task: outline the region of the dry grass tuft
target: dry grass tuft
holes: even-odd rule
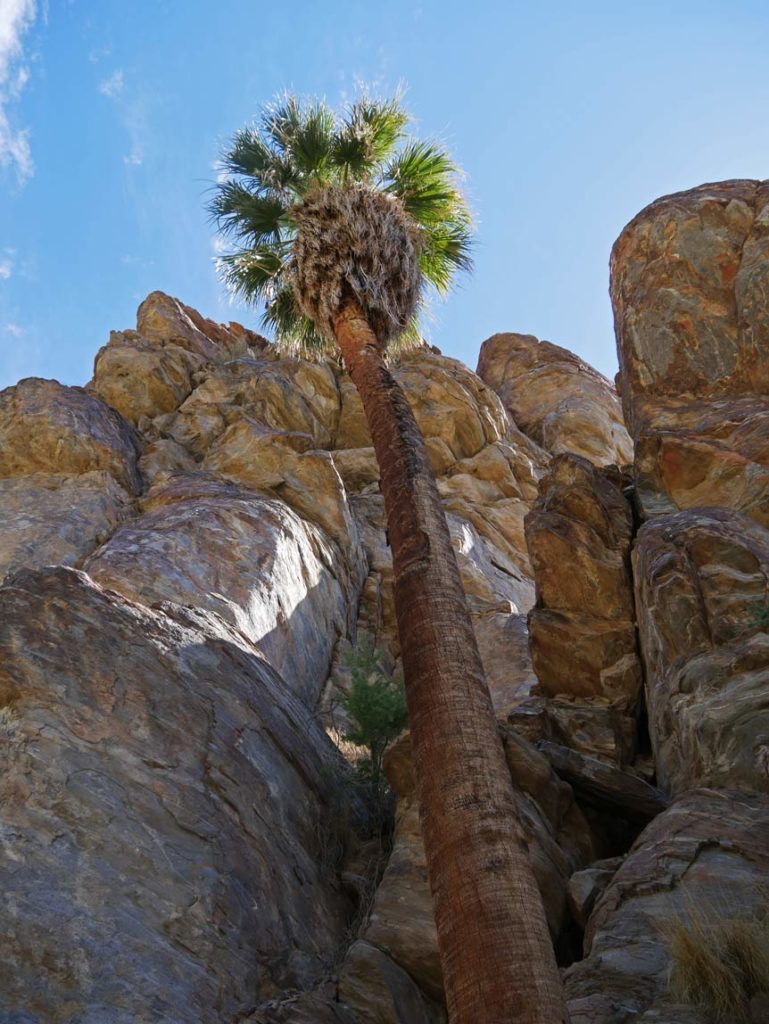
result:
[[[669,989],[675,1000],[697,1007],[712,1021],[733,1023],[750,1021],[750,1001],[755,996],[769,992],[769,917],[724,917],[705,913],[694,908],[688,912],[688,920],[676,919],[665,923],[660,929],[671,955]]]
[[[360,186],[327,186],[310,194],[291,210],[298,228],[293,250],[293,288],[298,307],[316,326],[322,334],[333,337],[334,321],[348,298],[353,296],[361,305],[376,336],[382,345],[407,330],[419,303],[422,281],[418,263],[418,241],[413,223],[395,197]]]

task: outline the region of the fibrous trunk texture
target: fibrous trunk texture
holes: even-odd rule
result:
[[[378,461],[393,559],[395,603],[402,653],[417,790],[450,1024],[560,1024],[566,1019],[561,988],[542,905],[515,813],[513,792],[443,510],[420,431],[401,390],[383,363],[377,340],[359,307],[351,302],[336,320],[335,334],[349,373],[361,396]]]

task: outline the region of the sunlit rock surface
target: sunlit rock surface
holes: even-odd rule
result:
[[[624,423],[618,396],[609,381],[568,350],[530,335],[503,333],[489,338],[481,347],[477,371],[479,376],[498,393],[513,422],[539,445],[553,454],[573,453],[583,456],[597,465],[626,465],[632,461],[632,444]]]
[[[638,497],[645,516],[710,505],[731,507],[769,525],[769,348],[769,304],[766,299],[769,271],[769,182],[735,180],[700,187],[659,199],[638,214],[616,241],[611,257],[611,289],[621,370],[623,405],[635,443]]]

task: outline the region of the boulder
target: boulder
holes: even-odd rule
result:
[[[87,572],[99,583],[147,606],[166,600],[215,612],[237,629],[248,642],[255,645],[296,694],[313,706],[326,677],[337,637],[347,634],[362,576],[353,551],[349,565],[320,530],[296,516],[286,504],[260,496],[215,478],[199,475],[174,477],[171,482],[148,493],[141,517],[121,527],[86,563]]]
[[[667,811],[655,818],[642,833],[596,903],[585,932],[585,958],[568,969],[564,979],[571,1024],[627,1024],[634,1022],[676,1024],[702,1024],[701,1010],[672,1005],[666,989],[671,956],[664,936],[665,926],[679,919],[703,927],[704,942],[722,918],[765,914],[765,891],[769,878],[769,798],[761,794],[698,789],[678,798]]]
[[[580,456],[569,454],[555,457],[548,474],[540,481],[539,499],[525,519],[526,536],[536,584],[537,601],[528,618],[533,665],[544,692],[553,697],[567,697],[590,703],[597,699],[630,716],[638,707],[642,681],[638,655],[630,561],[632,530],[631,508],[621,489],[622,477],[597,468]],[[620,750],[625,744],[620,734],[614,743]]]
[[[654,518],[640,529],[634,554],[634,561],[641,650],[645,667],[650,731],[661,785],[675,793],[703,785],[769,791],[769,606],[766,589],[769,572],[769,532],[743,514],[726,509],[697,509]]]
[[[130,494],[138,494],[143,486],[137,467],[140,440],[123,418],[102,401],[80,388],[64,387],[56,381],[28,378],[0,392],[0,479],[34,474],[75,475],[96,471],[106,471]]]
[[[247,488],[280,498],[307,520],[316,523],[344,551],[355,551],[358,540],[344,485],[330,452],[313,450],[313,438],[305,433],[272,431],[245,416],[227,429],[209,450],[202,463],[204,469]]]
[[[329,971],[348,920],[349,906],[319,865],[319,828],[331,805],[338,755],[311,715],[267,663],[215,614],[166,605],[152,611],[103,589],[78,570],[55,568],[17,574],[0,589],[0,695],[3,742],[0,746],[0,857],[3,882],[0,1018],[62,1024],[76,1020],[116,1024],[165,1019],[181,1024],[213,1024],[246,1017],[256,1004],[289,989],[311,989]]]
[[[38,568],[48,565],[80,566],[85,558],[108,539],[117,526],[131,515],[132,499],[110,473],[102,470],[75,475],[37,473],[29,475],[0,479],[0,581],[5,574],[25,567]]]
[[[645,516],[704,506],[726,506],[743,512],[769,525],[769,439],[766,397],[769,392],[769,359],[766,355],[769,332],[769,307],[765,299],[769,260],[769,183],[752,180],[734,180],[703,186],[659,199],[639,213],[624,229],[611,252],[611,284],[625,414],[636,445],[636,474],[639,505]]]
[[[504,333],[494,335],[482,344],[476,372],[500,397],[513,422],[545,450],[556,455],[570,452],[584,457],[597,465],[625,465],[632,461],[632,443],[623,422],[619,399],[610,382],[568,350],[530,335]]]

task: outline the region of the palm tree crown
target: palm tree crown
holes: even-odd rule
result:
[[[263,324],[274,331],[279,342],[303,354],[333,346],[334,320],[347,300],[356,300],[381,344],[405,346],[419,341],[417,314],[425,283],[445,294],[457,271],[470,269],[471,216],[457,183],[458,171],[444,150],[434,143],[414,140],[407,133],[409,119],[398,101],[360,100],[339,116],[321,102],[303,103],[290,96],[264,109],[258,122],[237,132],[221,163],[227,175],[218,183],[210,209],[221,231],[238,246],[218,261],[223,277],[236,294],[265,304]]]

